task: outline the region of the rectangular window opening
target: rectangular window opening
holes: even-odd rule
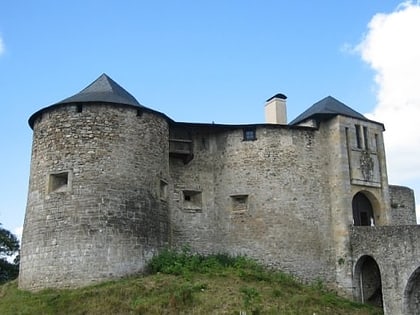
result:
[[[355,125],[356,139],[356,144],[357,148],[361,149],[362,147],[362,141],[361,136],[362,138],[361,131],[361,126],[357,124]]]
[[[76,111],[77,113],[81,113],[83,110],[83,105],[81,104],[77,104],[76,107]]]
[[[69,183],[69,172],[59,172],[61,173],[57,173],[51,174],[49,175],[48,190],[49,193],[54,192],[64,192],[68,191]]]
[[[364,126],[363,129],[363,130],[364,146],[367,151],[369,149],[368,132],[368,128]]]
[[[248,195],[233,195],[231,196],[232,206],[232,211],[235,212],[244,212],[248,210]]]
[[[252,128],[244,128],[243,131],[243,140],[246,141],[253,141],[257,139],[256,136],[256,130],[253,126]]]
[[[182,193],[183,199],[182,197],[183,203],[183,209],[190,212],[201,212],[202,208],[202,193],[201,191],[191,190],[183,190]]]
[[[168,194],[168,183],[166,181],[162,180],[160,180],[160,185],[159,189],[160,195],[161,200],[167,200]]]

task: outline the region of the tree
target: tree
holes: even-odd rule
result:
[[[1,227],[1,222],[0,225],[0,283],[15,279],[18,275],[19,269],[19,259],[20,261],[19,252],[19,242],[16,236],[9,231]],[[16,255],[13,262],[9,261],[8,257],[12,257]]]

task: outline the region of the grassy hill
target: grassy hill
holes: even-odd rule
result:
[[[319,315],[332,314],[373,315],[382,314],[381,310],[371,306],[359,304],[339,297],[334,293],[325,289],[321,282],[308,286],[302,285],[289,276],[279,272],[270,272],[249,259],[242,257],[233,258],[226,255],[217,255],[205,257],[197,255],[191,255],[187,252],[179,253],[167,251],[153,259],[149,266],[150,273],[146,276],[140,275],[73,290],[46,290],[35,293],[18,290],[16,280],[0,286],[0,315],[14,314],[182,314],[298,314]]]

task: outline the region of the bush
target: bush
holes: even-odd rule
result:
[[[266,278],[264,269],[251,259],[241,256],[233,256],[223,253],[208,255],[192,254],[189,248],[185,247],[181,251],[177,251],[165,249],[151,259],[147,267],[149,273],[154,274],[159,272],[161,273],[177,275],[186,275],[192,272],[206,273],[221,272],[227,268],[236,270],[240,273],[242,272],[244,277],[247,277],[245,270],[253,271],[257,271],[261,273],[260,278]]]

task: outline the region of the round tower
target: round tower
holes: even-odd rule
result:
[[[118,277],[141,271],[148,259],[160,248],[166,246],[168,241],[169,217],[166,192],[169,175],[168,117],[140,105],[135,98],[104,74],[78,94],[41,110],[30,116],[29,123],[33,131],[33,142],[28,199],[22,239],[19,286],[25,289],[35,290],[50,287],[71,287],[84,285],[105,279]]]

